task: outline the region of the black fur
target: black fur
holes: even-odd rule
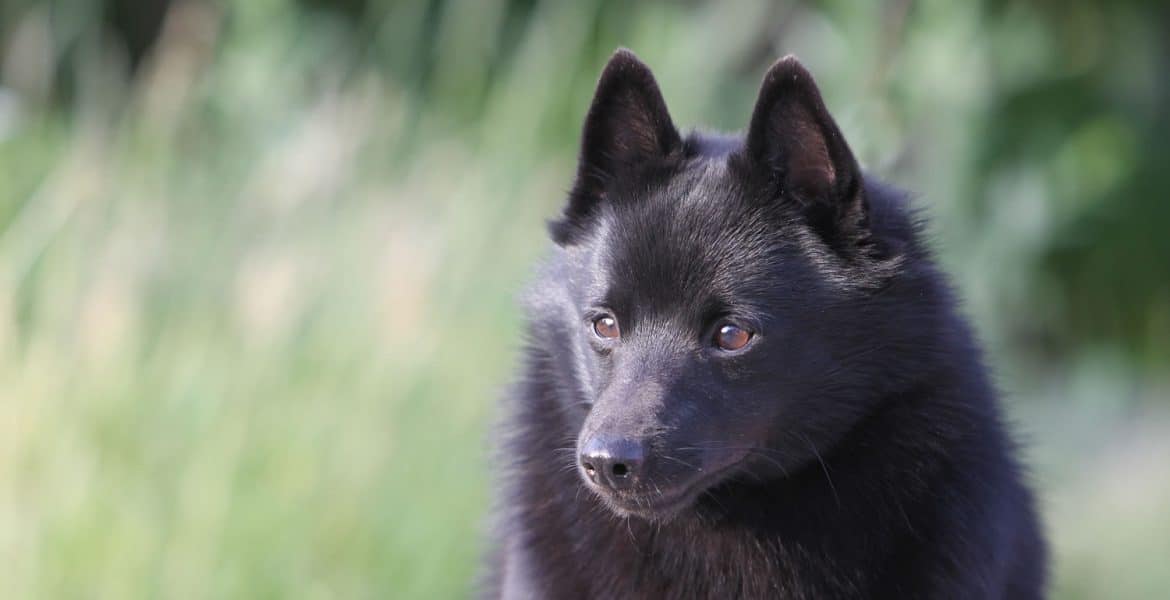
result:
[[[1044,596],[1046,553],[1039,526],[977,346],[929,252],[902,194],[862,174],[807,72],[792,57],[779,61],[766,76],[745,138],[677,134],[649,69],[623,49],[607,65],[586,121],[577,180],[562,218],[550,226],[556,247],[528,296],[529,339],[521,379],[511,395],[496,464],[502,474],[493,550],[481,591],[490,598],[1037,598]],[[584,468],[587,442],[618,452],[636,445],[637,470],[609,487]],[[721,325],[729,323],[755,334],[743,349],[726,351],[711,343]],[[620,326],[619,338],[598,337],[592,321],[608,315]]]

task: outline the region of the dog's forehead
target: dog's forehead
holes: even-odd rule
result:
[[[630,198],[610,212],[601,237],[599,264],[606,276],[604,286],[634,296],[638,302],[676,304],[681,301],[728,297],[757,285],[773,273],[776,260],[777,233],[773,223],[744,196],[744,192],[720,161],[703,161],[684,170],[671,179],[643,192],[642,197]]]

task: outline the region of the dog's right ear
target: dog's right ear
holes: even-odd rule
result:
[[[623,48],[614,53],[602,73],[584,125],[576,180],[562,217],[550,223],[550,232],[555,242],[564,246],[576,239],[607,193],[610,183],[616,178],[661,161],[682,149],[682,139],[673,124],[658,86],[649,68],[630,51]]]

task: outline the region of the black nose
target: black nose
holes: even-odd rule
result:
[[[602,437],[593,437],[583,445],[580,454],[580,463],[587,476],[596,484],[615,489],[620,489],[631,486],[638,479],[644,460],[644,448],[640,442],[627,439],[614,439]]]

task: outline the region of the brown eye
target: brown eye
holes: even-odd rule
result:
[[[739,350],[745,346],[751,339],[752,333],[733,324],[726,324],[719,329],[715,337],[715,341],[719,348],[729,351]]]
[[[593,320],[593,330],[598,337],[606,339],[617,339],[620,335],[620,330],[616,319],[610,316],[603,316]]]

